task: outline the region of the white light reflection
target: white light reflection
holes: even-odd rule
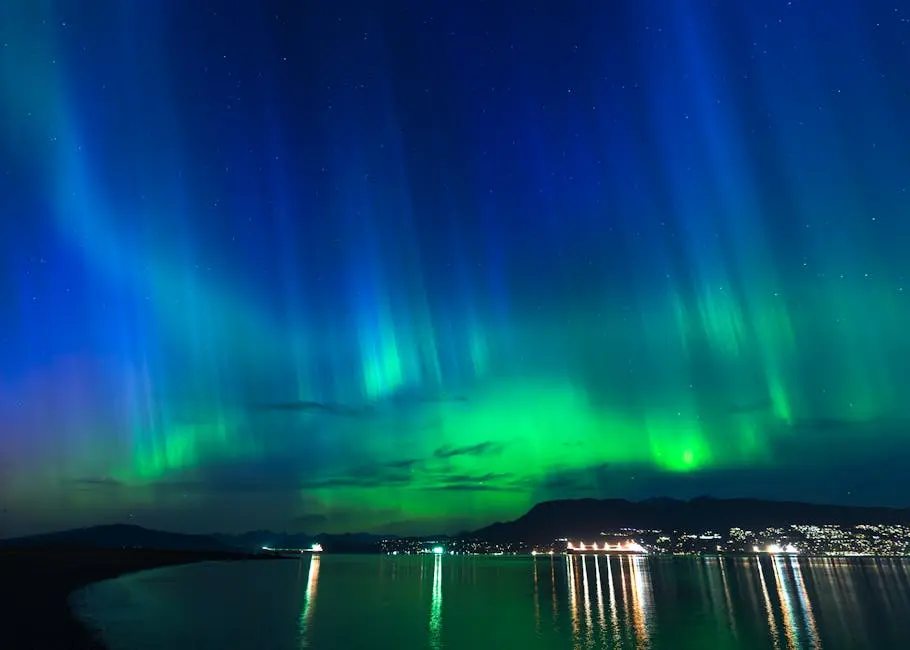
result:
[[[551,577],[550,579],[552,591],[552,615],[554,626],[556,626],[558,619],[558,603],[555,568],[555,561],[552,555],[550,558],[551,570]]]
[[[595,570],[595,584],[597,595],[598,624],[602,631],[606,632],[606,627],[605,612],[603,598],[603,589],[602,584],[599,558],[595,556],[594,562]],[[610,558],[606,558],[608,563]]]
[[[700,598],[711,605],[712,611],[711,618],[719,627],[723,627],[722,616],[722,606],[718,595],[720,590],[718,573],[715,563],[717,558],[709,557],[702,557],[697,565],[697,570]]]
[[[584,592],[584,606],[586,634],[586,646],[589,647],[593,644],[593,633],[591,607],[590,595],[587,569],[586,556],[581,556],[580,561],[582,572],[582,584]],[[595,563],[598,557],[594,556]]]
[[[429,625],[430,635],[430,647],[436,650],[442,649],[441,627],[442,625],[441,611],[442,603],[442,554],[434,554],[434,562],[433,581],[431,601],[431,609]]]
[[[622,591],[623,615],[623,628],[628,629],[632,623],[630,619],[630,607],[628,606],[630,599],[627,587],[628,583],[626,574],[624,558],[619,556],[618,561],[620,570],[619,577],[620,586]]]
[[[734,638],[737,638],[738,636],[731,595],[725,567],[725,559],[720,557],[719,563],[726,607],[728,615],[729,624]]]
[[[540,608],[540,596],[539,591],[538,566],[536,555],[533,560],[533,575],[534,597],[535,630],[539,635],[541,627]]]
[[[578,640],[580,624],[579,626],[578,606],[576,590],[574,566],[575,556],[571,555],[566,555],[566,571],[569,596],[569,604],[572,626],[573,638]]]
[[[609,597],[609,605],[611,617],[611,628],[618,639],[619,629],[618,611],[617,609],[616,594],[613,576],[611,559],[608,555],[605,559],[607,568]]]
[[[636,633],[637,647],[643,649],[649,647],[650,631],[651,622],[650,615],[653,608],[649,569],[644,558],[640,556],[628,557],[630,569],[633,605],[633,614],[634,628]]]
[[[795,558],[791,559],[789,565],[793,572],[792,577],[788,573],[787,561],[782,557],[773,557],[773,564],[774,572],[778,587],[778,594],[781,605],[786,639],[791,650],[802,650],[806,648],[820,648],[820,642],[812,608],[807,596],[800,567]],[[797,624],[796,609],[799,608],[807,639],[801,640],[803,629]],[[794,603],[791,594],[791,588],[796,591],[798,606],[794,608]]]
[[[804,621],[809,638],[809,648],[820,648],[821,644],[812,606],[808,597],[802,572],[797,557],[790,556],[790,564],[793,571],[793,578]]]
[[[773,646],[775,650],[778,650],[780,646],[779,641],[779,635],[775,618],[770,599],[769,592],[763,570],[761,559],[757,557],[756,562],[758,570],[761,587]]]
[[[300,644],[301,648],[306,648],[310,646],[309,631],[314,610],[318,581],[320,565],[320,559],[319,555],[313,555],[310,560],[306,589],[304,597],[304,605],[299,622],[299,628]]]
[[[777,593],[783,615],[784,630],[788,645],[791,650],[796,650],[800,648],[798,637],[798,631],[795,622],[795,617],[792,603],[789,591],[786,587],[781,558],[777,557],[772,557],[772,566],[777,587]]]

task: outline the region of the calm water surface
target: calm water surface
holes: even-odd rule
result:
[[[375,650],[595,649],[809,649],[910,649],[910,560],[771,558],[656,558],[623,556],[539,556],[535,558],[425,556],[320,556],[296,560],[204,564],[155,570],[93,585],[74,595],[73,604],[90,625],[100,629],[112,650],[252,649]]]

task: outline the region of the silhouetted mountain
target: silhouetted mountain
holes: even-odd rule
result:
[[[133,525],[115,524],[63,531],[46,534],[0,540],[0,548],[61,548],[116,549],[128,548],[141,549],[201,551],[219,551],[224,552],[236,550],[209,536],[181,534],[152,530]]]
[[[265,547],[276,549],[306,549],[316,542],[320,543],[328,550],[334,553],[365,553],[378,551],[381,540],[388,537],[379,536],[365,533],[329,534],[312,535],[304,533],[281,533],[264,530],[258,530],[239,534],[216,534],[211,537],[225,545],[237,550],[250,551],[257,551]]]
[[[256,530],[238,534],[227,534],[217,533],[211,536],[225,545],[235,549],[250,551],[258,550],[265,546],[271,548],[307,548],[314,542],[313,537],[304,533],[298,534],[278,533],[266,530]]]
[[[540,503],[520,518],[511,522],[494,524],[471,533],[474,537],[495,542],[524,541],[531,543],[546,543],[561,537],[595,537],[603,531],[624,528],[653,529],[698,532],[708,530],[723,531],[733,527],[752,529],[795,524],[835,524],[850,526],[865,523],[888,524],[910,524],[910,509],[824,505],[794,502],[767,501],[754,499],[717,499],[710,497],[699,497],[688,501],[665,498],[655,498],[637,502],[617,499],[599,500],[593,499],[561,500]]]
[[[349,533],[333,535],[324,534],[316,536],[315,541],[319,542],[328,551],[334,553],[372,553],[380,551],[380,542],[388,537],[374,535],[366,533]]]

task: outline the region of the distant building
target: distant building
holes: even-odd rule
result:
[[[588,544],[580,541],[576,543],[571,542],[567,542],[565,552],[573,554],[608,553],[618,553],[647,554],[648,551],[638,543],[632,540],[624,542],[618,542],[614,544],[603,542],[599,544],[595,542]]]

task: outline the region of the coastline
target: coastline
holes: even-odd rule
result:
[[[73,592],[90,584],[135,572],[171,566],[210,561],[229,561],[281,559],[278,555],[258,555],[233,552],[129,549],[107,549],[13,548],[0,550],[0,646],[14,650],[25,648],[32,650],[57,650],[64,648],[75,650],[104,650],[105,646],[98,634],[80,621],[70,607],[68,600]]]

